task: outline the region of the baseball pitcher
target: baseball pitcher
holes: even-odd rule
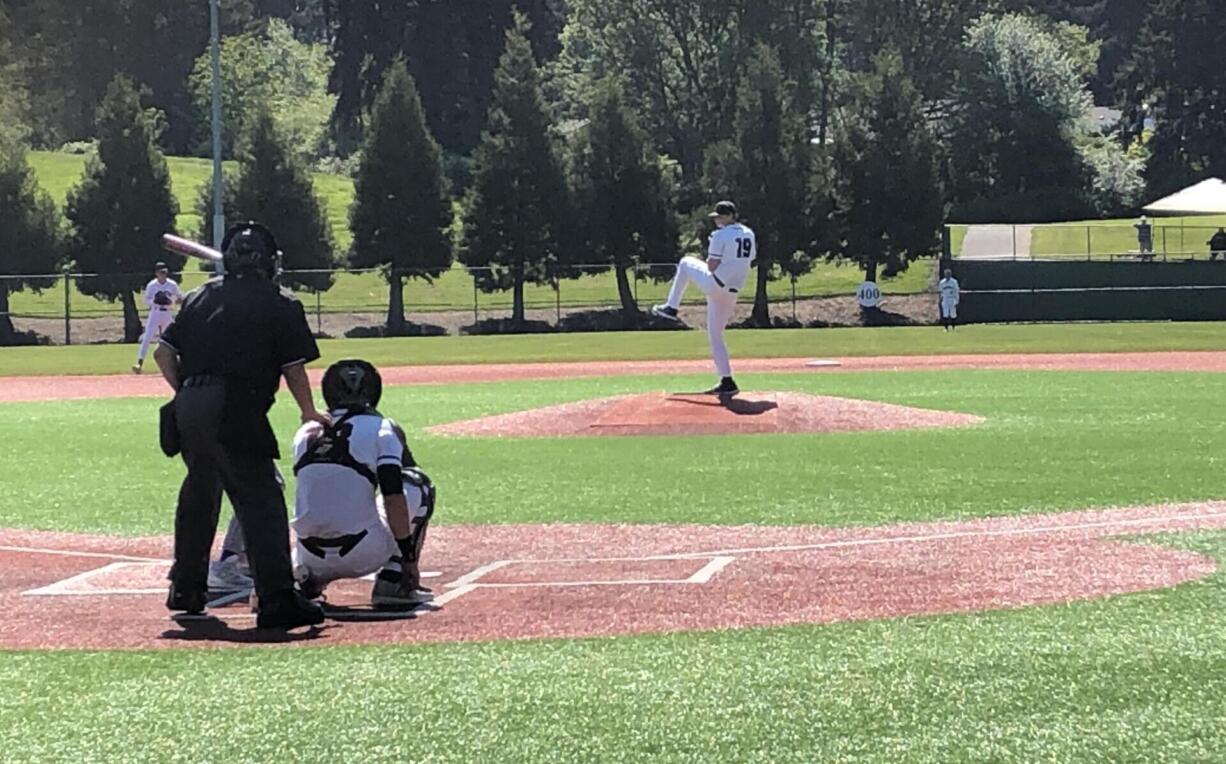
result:
[[[687,287],[692,283],[705,294],[707,305],[707,332],[715,369],[721,381],[706,393],[725,397],[735,396],[740,391],[733,378],[729,356],[724,337],[725,329],[735,310],[739,292],[744,286],[757,255],[756,237],[752,230],[737,221],[737,208],[731,201],[720,201],[710,216],[717,230],[710,237],[706,262],[688,255],[679,262],[667,302],[652,307],[652,314],[662,318],[679,321],[678,312]]]
[[[960,299],[960,288],[959,283],[953,276],[951,269],[945,269],[943,277],[938,284],[941,324],[947,332],[956,329],[957,309]]]
[[[148,283],[143,294],[143,299],[149,310],[148,318],[138,351],[137,361],[132,367],[133,373],[142,374],[143,364],[151,344],[155,339],[159,339],[164,331],[173,321],[172,306],[182,302],[182,294],[178,284],[168,277],[168,269],[165,263],[158,262],[155,266],[155,278]]]

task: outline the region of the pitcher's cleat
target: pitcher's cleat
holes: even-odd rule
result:
[[[658,305],[654,305],[651,309],[652,315],[669,320],[676,321],[680,321],[677,309],[673,308],[665,303]]]
[[[724,377],[718,385],[705,392],[708,394],[723,397],[731,397],[736,395],[740,392],[739,388],[732,377]]]

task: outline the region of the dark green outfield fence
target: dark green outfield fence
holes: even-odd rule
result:
[[[983,261],[955,260],[942,263],[942,269],[951,267],[963,290],[958,312],[960,321],[971,323],[1030,321],[1122,320],[1226,320],[1226,263],[1201,261],[1179,262],[1030,261]]]

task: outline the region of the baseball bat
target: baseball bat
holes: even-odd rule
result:
[[[204,245],[184,238],[169,234],[164,234],[162,238],[163,248],[168,251],[201,259],[211,262],[221,262],[223,258],[222,253],[213,248]]]

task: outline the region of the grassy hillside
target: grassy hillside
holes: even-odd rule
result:
[[[474,306],[473,282],[463,268],[458,266],[433,283],[412,280],[405,293],[408,311],[469,311]],[[377,273],[341,274],[332,289],[320,298],[324,312],[381,312],[386,310],[387,284]],[[177,227],[191,236],[200,228],[200,217],[193,212],[199,191],[211,179],[211,163],[206,159],[168,157],[173,189],[182,207]],[[85,156],[50,152],[32,152],[29,159],[43,186],[61,205],[84,171]],[[351,179],[318,173],[315,177],[316,192],[324,203],[339,249],[347,249],[351,241],[347,218],[354,191]],[[797,295],[804,297],[852,294],[863,278],[857,267],[822,263],[797,283]],[[561,282],[561,301],[564,306],[593,306],[617,304],[617,291],[613,274],[604,273]],[[12,297],[12,309],[15,315],[30,317],[58,317],[63,315],[63,289],[59,283],[43,294],[19,293]],[[925,260],[897,278],[881,280],[886,294],[911,294],[925,291],[932,281],[934,264]],[[73,316],[90,317],[121,314],[119,305],[87,297],[74,290],[70,301]],[[559,297],[550,287],[529,287],[525,296],[530,306],[552,307]],[[640,303],[664,300],[668,284],[639,283]],[[502,309],[510,307],[510,292],[477,296],[482,309]],[[771,299],[783,300],[791,297],[791,283],[783,279],[770,285]],[[184,276],[184,286],[191,287],[203,282],[204,275],[190,269]]]
[[[190,235],[199,230],[201,221],[195,213],[196,200],[200,190],[213,177],[211,160],[195,158],[167,157],[173,190],[180,203],[179,230]],[[37,151],[29,153],[29,160],[37,175],[40,183],[60,204],[64,202],[70,189],[79,182],[84,172],[86,157],[82,155]],[[348,248],[350,241],[347,220],[348,210],[353,194],[353,184],[349,178],[317,173],[314,177],[316,191],[324,204],[338,244],[342,248]]]

